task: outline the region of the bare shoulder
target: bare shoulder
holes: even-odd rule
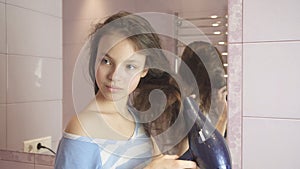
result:
[[[68,123],[67,128],[66,126],[65,132],[72,134],[83,136],[86,136],[85,132],[82,127],[82,125],[80,121],[78,116],[76,115],[74,115]]]
[[[87,135],[85,130],[84,129],[84,123],[88,123],[89,121],[89,117],[90,105],[88,105],[83,111],[73,116],[70,121],[69,121],[67,126],[65,130],[65,132],[82,136],[86,136]]]
[[[73,116],[71,120],[69,122],[65,130],[65,132],[77,135],[84,136],[93,137],[101,135],[102,130],[98,130],[101,129],[103,129],[103,124],[105,124],[101,118],[98,118],[98,117],[96,109],[92,101],[92,103],[87,106],[83,111]]]

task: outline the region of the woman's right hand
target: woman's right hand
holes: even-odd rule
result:
[[[196,169],[197,167],[196,163],[192,161],[184,160],[178,160],[179,157],[176,155],[162,155],[160,156],[155,158],[143,169]]]
[[[220,134],[224,136],[227,128],[228,113],[227,108],[227,102],[226,98],[228,93],[227,90],[226,85],[218,90],[217,97],[217,110],[219,115],[218,120],[216,124],[216,127],[220,133]]]

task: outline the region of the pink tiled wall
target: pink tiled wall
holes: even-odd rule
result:
[[[61,122],[62,116],[62,0],[46,0],[42,1],[36,0],[27,1],[17,0],[0,0],[0,89],[0,169],[33,168],[50,168],[53,163],[53,156],[27,154],[18,152],[23,151],[23,141],[25,140],[48,136],[52,136],[53,149],[56,149],[56,145],[61,136],[62,126]]]
[[[0,168],[3,169],[53,169],[53,165],[54,163],[55,157],[50,155],[41,155],[28,153],[24,153],[11,151],[0,150]]]
[[[228,53],[228,99],[229,118],[228,127],[228,142],[232,157],[232,164],[234,169],[242,169],[242,148],[241,150],[242,144],[242,60],[242,53],[243,49],[242,42],[242,14],[243,10],[242,4],[242,0],[228,0]]]
[[[291,169],[299,167],[300,162],[297,158],[300,147],[298,144],[300,141],[299,127],[300,129],[300,119],[299,117],[300,107],[297,100],[300,93],[299,87],[300,81],[298,73],[300,69],[298,65],[300,58],[297,50],[300,46],[300,23],[298,22],[300,15],[298,11],[299,1],[289,0],[285,1],[259,0],[229,0],[229,110],[230,114],[228,135],[234,163],[234,168],[252,169],[267,168],[277,169],[286,168]]]

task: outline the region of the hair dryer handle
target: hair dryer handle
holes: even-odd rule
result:
[[[206,118],[199,109],[197,104],[192,97],[188,97],[183,101],[184,107],[184,113],[187,120],[189,121],[193,120],[195,122],[193,126],[188,135],[190,149],[193,156],[193,161],[196,161],[198,165],[201,169],[231,169],[231,158],[229,149],[224,138],[216,129]]]

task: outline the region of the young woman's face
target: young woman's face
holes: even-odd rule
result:
[[[105,36],[99,41],[98,52],[98,61],[96,67],[96,81],[99,88],[98,94],[101,94],[104,98],[108,100],[115,101],[119,100],[123,98],[127,99],[128,95],[135,90],[139,82],[141,77],[143,77],[147,74],[147,70],[144,67],[146,59],[146,56],[136,53],[133,44],[128,40],[124,40],[112,46],[113,41],[111,36]]]

